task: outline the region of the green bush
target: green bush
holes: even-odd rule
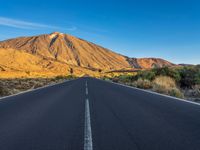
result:
[[[200,71],[198,71],[195,76],[195,77],[194,81],[196,85],[200,84]]]
[[[168,76],[174,79],[175,79],[176,82],[179,82],[181,79],[180,73],[178,69],[165,67],[163,68],[157,68],[152,70],[155,72],[156,76]]]
[[[181,87],[184,87],[191,88],[196,85],[200,84],[200,70],[198,66],[196,67],[184,67],[184,68],[180,70],[181,79],[180,81]]]
[[[100,79],[107,81],[110,81],[110,78],[109,78],[105,76]],[[113,78],[114,83],[115,82],[118,82],[118,78]],[[114,81],[115,80],[117,81]]]
[[[179,82],[181,78],[180,73],[178,70],[178,69],[171,68],[165,67],[163,68],[155,68],[151,70],[142,71],[138,72],[138,73],[134,78],[134,80],[138,80],[139,78],[146,79],[151,81],[155,79],[158,76],[168,76],[174,79],[175,79],[176,82]]]
[[[138,73],[135,77],[136,80],[140,79],[140,78],[144,80],[145,79],[151,81],[155,78],[156,75],[154,71],[153,70],[149,70],[147,71],[142,71],[138,72]]]
[[[130,75],[122,75],[118,76],[119,81],[124,83],[127,82],[132,82],[132,76]]]

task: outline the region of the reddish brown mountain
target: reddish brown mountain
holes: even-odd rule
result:
[[[176,65],[168,61],[158,58],[127,58],[127,60],[131,66],[135,67],[133,68],[144,69],[158,68],[167,67],[171,67]]]

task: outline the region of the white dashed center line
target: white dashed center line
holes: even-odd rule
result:
[[[90,113],[90,109],[88,97],[85,102],[85,121],[84,136],[84,150],[93,150],[92,135],[91,124]],[[87,82],[86,80],[86,95],[88,95],[88,91]]]

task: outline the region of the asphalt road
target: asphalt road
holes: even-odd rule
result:
[[[99,80],[91,78],[80,78],[80,79],[69,81],[64,83],[6,98],[0,100],[0,150],[200,150],[200,105],[193,104],[162,96],[146,92]]]

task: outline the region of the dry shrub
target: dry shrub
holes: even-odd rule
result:
[[[8,88],[4,87],[1,85],[0,86],[0,98],[2,96],[6,96],[11,94],[10,90]]]
[[[182,98],[184,97],[181,91],[177,88],[175,80],[173,78],[166,76],[158,76],[158,78],[157,76],[153,82],[153,91],[154,91],[165,94],[177,97]]]
[[[4,91],[3,87],[1,85],[0,87],[0,95],[3,95]]]
[[[145,89],[149,89],[152,88],[152,84],[151,81],[150,81],[146,79],[142,79],[140,78],[136,81],[135,82],[136,87]]]
[[[15,78],[17,79],[0,79],[0,97],[14,94],[24,91],[34,89],[32,88],[37,88],[56,83],[60,83],[66,80],[64,79],[48,78],[23,78],[19,79]]]
[[[200,83],[199,85],[195,85],[193,89],[196,91],[197,98],[198,97],[200,97]]]
[[[176,83],[175,80],[170,77],[166,76],[159,76],[157,77],[156,77],[154,81],[153,82],[153,83],[166,88],[166,89],[170,89],[176,87]]]
[[[200,98],[200,85],[195,85],[195,87],[194,85],[192,89],[184,89],[185,95],[187,97],[196,98]]]
[[[184,98],[184,94],[179,90],[181,89],[176,88],[172,88],[172,89],[168,91],[170,96],[173,96],[179,98]]]
[[[39,82],[35,84],[34,87],[35,89],[38,88],[45,86],[45,84],[43,83],[39,83]]]

